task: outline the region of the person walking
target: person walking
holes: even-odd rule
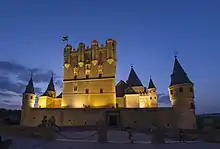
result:
[[[184,134],[183,130],[180,130],[179,134],[179,138],[180,142],[184,142]]]
[[[133,139],[132,130],[130,126],[127,131],[128,131],[128,138],[130,143],[133,144],[134,143]]]

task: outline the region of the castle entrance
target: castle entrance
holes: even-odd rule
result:
[[[106,118],[107,118],[107,122],[108,126],[113,127],[118,127],[120,124],[120,115],[119,111],[108,111],[106,115],[107,115]]]

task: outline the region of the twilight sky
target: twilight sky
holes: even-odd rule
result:
[[[34,73],[35,86],[38,94],[43,93],[53,71],[55,74],[56,88],[59,95],[63,71],[62,67],[63,59],[63,52],[64,44],[60,41],[60,37],[68,34],[70,43],[75,47],[82,41],[89,46],[92,40],[96,39],[101,43],[105,43],[106,38],[114,38],[117,42],[117,56],[118,60],[117,69],[117,81],[122,79],[126,80],[132,63],[143,84],[146,86],[151,75],[160,95],[160,105],[165,105],[168,103],[167,99],[168,87],[173,65],[173,53],[177,51],[179,60],[185,70],[195,85],[197,113],[214,112],[220,112],[220,97],[218,91],[220,91],[220,71],[219,67],[220,45],[220,0],[214,0],[132,0],[128,1],[122,0],[54,0],[48,1],[42,0],[32,1],[26,0],[18,1],[0,0],[0,7],[0,102],[0,107],[13,108],[19,108],[21,101],[21,95],[30,76],[31,69]]]

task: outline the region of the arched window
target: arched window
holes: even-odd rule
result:
[[[179,92],[183,92],[183,88],[181,86],[179,89]]]
[[[170,94],[173,95],[173,90],[170,90]]]

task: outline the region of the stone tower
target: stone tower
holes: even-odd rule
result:
[[[116,103],[115,86],[116,64],[116,41],[112,40],[113,39],[108,39],[105,45],[100,46],[96,40],[92,41],[91,47],[86,48],[84,43],[80,42],[77,49],[72,49],[72,45],[67,45],[64,50],[64,72],[63,89],[62,96],[63,98],[62,103],[62,107],[80,108],[87,107],[92,107],[96,108],[101,107],[115,107]]]
[[[152,78],[150,78],[148,86],[148,94],[150,103],[150,107],[158,107],[157,95],[156,88],[153,82]]]
[[[20,124],[24,126],[29,124],[28,119],[29,121],[29,115],[31,108],[34,108],[35,101],[36,97],[34,89],[32,75],[28,83],[28,85],[27,85],[24,93],[23,94],[22,102],[21,113],[21,119]]]
[[[172,106],[173,107],[176,114],[176,116],[178,124],[177,124],[179,128],[184,129],[194,129],[196,126],[195,108],[194,103],[194,85],[190,80],[186,73],[180,64],[176,56],[175,55],[173,71],[171,75],[171,82],[169,86],[169,94]]]

